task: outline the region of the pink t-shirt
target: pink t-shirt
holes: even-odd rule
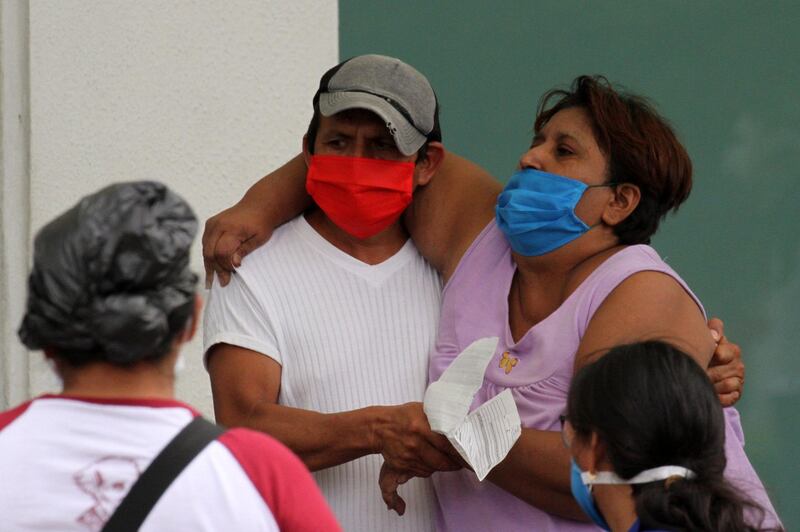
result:
[[[507,241],[493,220],[475,240],[462,259],[444,290],[440,323],[436,344],[430,358],[429,381],[435,381],[462,350],[475,340],[490,336],[499,336],[497,351],[485,374],[484,381],[472,405],[473,409],[506,389],[510,389],[518,408],[523,427],[555,431],[560,430],[559,416],[565,412],[567,395],[572,377],[575,353],[594,313],[614,288],[631,275],[643,271],[659,271],[671,276],[682,285],[702,309],[702,305],[681,279],[648,245],[628,246],[605,261],[553,313],[530,329],[518,342],[514,343],[509,326],[507,298],[516,267]],[[598,530],[594,526],[556,517],[524,502],[488,481],[479,482],[472,472],[463,470],[450,473],[437,473],[433,477],[440,508],[438,529],[455,531],[504,530],[569,531]],[[743,488],[746,493],[766,508],[769,522],[777,519],[764,489],[743,450],[744,440],[738,412],[729,407],[726,412],[726,453],[728,461],[726,477]]]

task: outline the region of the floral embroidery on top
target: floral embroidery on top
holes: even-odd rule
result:
[[[504,369],[505,374],[509,374],[513,368],[517,365],[519,359],[515,357],[511,357],[508,351],[507,351],[502,354],[502,356],[500,360],[499,367]]]

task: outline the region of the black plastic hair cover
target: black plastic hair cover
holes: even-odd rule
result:
[[[35,238],[33,267],[30,275],[27,309],[18,333],[22,342],[30,349],[52,348],[68,362],[79,365],[95,359],[122,365],[130,364],[146,358],[158,358],[167,352],[175,332],[184,327],[194,308],[194,296],[197,277],[189,268],[189,250],[197,230],[197,219],[188,203],[160,183],[143,181],[112,185],[84,198],[75,206],[42,228]]]

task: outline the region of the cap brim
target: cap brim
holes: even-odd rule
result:
[[[404,156],[409,156],[417,152],[426,141],[426,136],[421,133],[389,102],[378,96],[363,92],[339,92],[321,93],[319,99],[319,110],[325,116],[330,116],[349,109],[363,109],[373,112],[385,120],[399,150]]]

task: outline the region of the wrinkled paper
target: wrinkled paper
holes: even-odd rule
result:
[[[466,462],[472,467],[481,482],[495,466],[503,460],[521,434],[521,420],[510,390],[505,390],[469,414],[469,409],[475,395],[480,388],[488,365],[494,354],[498,341],[498,337],[487,337],[475,341],[459,354],[436,382],[431,383],[425,392],[423,408],[433,431],[445,435]]]

